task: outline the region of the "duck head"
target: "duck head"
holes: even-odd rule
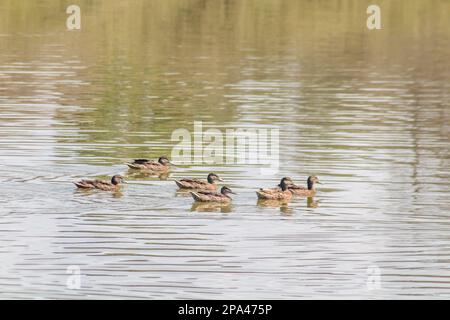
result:
[[[228,194],[237,194],[234,192],[229,188],[225,186],[224,185],[221,189],[221,194],[223,194],[225,196],[229,197]]]
[[[289,177],[284,177],[283,179],[282,177],[280,184],[278,185],[282,190],[283,191],[287,190],[289,185],[292,185],[293,183],[292,179]]]
[[[308,190],[314,190],[315,188],[315,184],[318,183],[316,184],[321,184],[321,183],[317,177],[315,176],[310,176],[309,178],[308,176],[307,182]]]
[[[223,179],[221,179],[218,175],[214,173],[210,173],[207,177],[207,179],[208,183],[212,184],[213,183],[216,181],[223,181]]]
[[[159,156],[158,162],[161,164],[166,166],[170,164],[171,165],[173,165],[170,161],[166,156],[161,156],[160,158]]]
[[[122,183],[127,183],[123,180],[125,179],[120,175],[114,175],[111,180],[111,183],[114,185],[118,185]]]

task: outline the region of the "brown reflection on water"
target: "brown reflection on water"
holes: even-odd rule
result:
[[[232,204],[230,203],[216,203],[212,202],[208,203],[209,202],[198,202],[196,201],[192,204],[191,211],[202,212],[215,212],[228,213],[232,212]]]
[[[264,208],[277,208],[280,210],[281,214],[288,215],[292,214],[293,212],[292,208],[289,208],[289,203],[288,201],[280,200],[258,199],[257,202],[257,206]]]

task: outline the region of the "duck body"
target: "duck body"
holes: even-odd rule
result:
[[[142,170],[147,170],[161,172],[165,172],[169,170],[170,168],[170,162],[167,157],[163,156],[156,161],[147,159],[136,159],[131,163],[125,163],[127,164],[129,168],[133,169]]]
[[[216,190],[218,186],[214,183],[209,183],[205,180],[197,179],[182,179],[180,180],[175,180],[175,182],[180,189],[187,189],[208,190]]]
[[[288,190],[283,190],[285,191],[280,190],[262,189],[258,190],[260,191],[256,191],[258,198],[258,199],[271,200],[289,200],[292,198],[292,194],[293,193]]]
[[[293,185],[289,187],[289,190],[292,194],[300,196],[312,197],[316,194],[316,190],[310,190],[305,187],[296,185]]]
[[[120,183],[124,182],[123,181],[123,179],[120,175],[116,175],[112,177],[111,182],[103,180],[83,180],[75,182],[73,183],[75,184],[77,188],[84,189],[97,189],[105,191],[116,191],[120,189]]]
[[[206,180],[196,179],[185,179],[175,180],[175,182],[180,189],[186,189],[207,190],[214,191],[217,189],[217,185],[215,183],[216,180],[223,181],[223,180],[213,173],[210,173],[207,178]]]
[[[287,188],[292,184],[292,180],[286,177],[281,180],[279,187],[274,188],[270,188],[264,189],[262,188],[256,192],[258,199],[271,200],[290,200],[292,197],[292,192]]]
[[[309,176],[307,182],[307,187],[295,185],[296,184],[292,184],[288,186],[288,189],[295,195],[307,197],[314,197],[316,193],[315,184],[318,183],[320,184],[320,182],[316,176]]]
[[[224,203],[228,203],[232,201],[231,197],[227,194],[231,193],[235,194],[229,188],[225,186],[221,188],[221,192],[220,193],[216,192],[204,191],[190,192],[191,195],[195,201],[202,202],[209,202]]]

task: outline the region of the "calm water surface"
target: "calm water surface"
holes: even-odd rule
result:
[[[157,2],[81,1],[82,31],[65,31],[65,1],[2,1],[0,11],[0,298],[436,298],[450,298],[450,24],[450,7],[447,1],[381,1],[383,30],[369,32],[365,26],[367,1],[190,1],[174,0]],[[194,120],[215,128],[268,127],[280,128],[280,173],[272,176],[260,175],[258,166],[246,165],[209,166],[197,165],[176,167],[165,180],[129,172],[123,163],[134,157],[155,157],[172,152],[171,132],[179,127],[192,130]],[[191,198],[176,193],[176,186],[171,180],[183,177],[202,177],[209,171],[217,172],[237,194],[230,209],[193,206]],[[257,187],[274,185],[281,176],[290,176],[302,185],[310,173],[319,176],[323,184],[314,200],[295,199],[287,206],[258,206],[254,192]],[[118,173],[125,175],[130,182],[121,193],[79,192],[71,185],[75,179],[107,176]],[[81,267],[81,288],[75,291],[66,287],[68,265]],[[371,270],[381,271],[380,288],[370,289]]]

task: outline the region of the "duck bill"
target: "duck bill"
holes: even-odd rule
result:
[[[218,182],[219,181],[223,182],[226,181],[221,178],[218,178]]]

